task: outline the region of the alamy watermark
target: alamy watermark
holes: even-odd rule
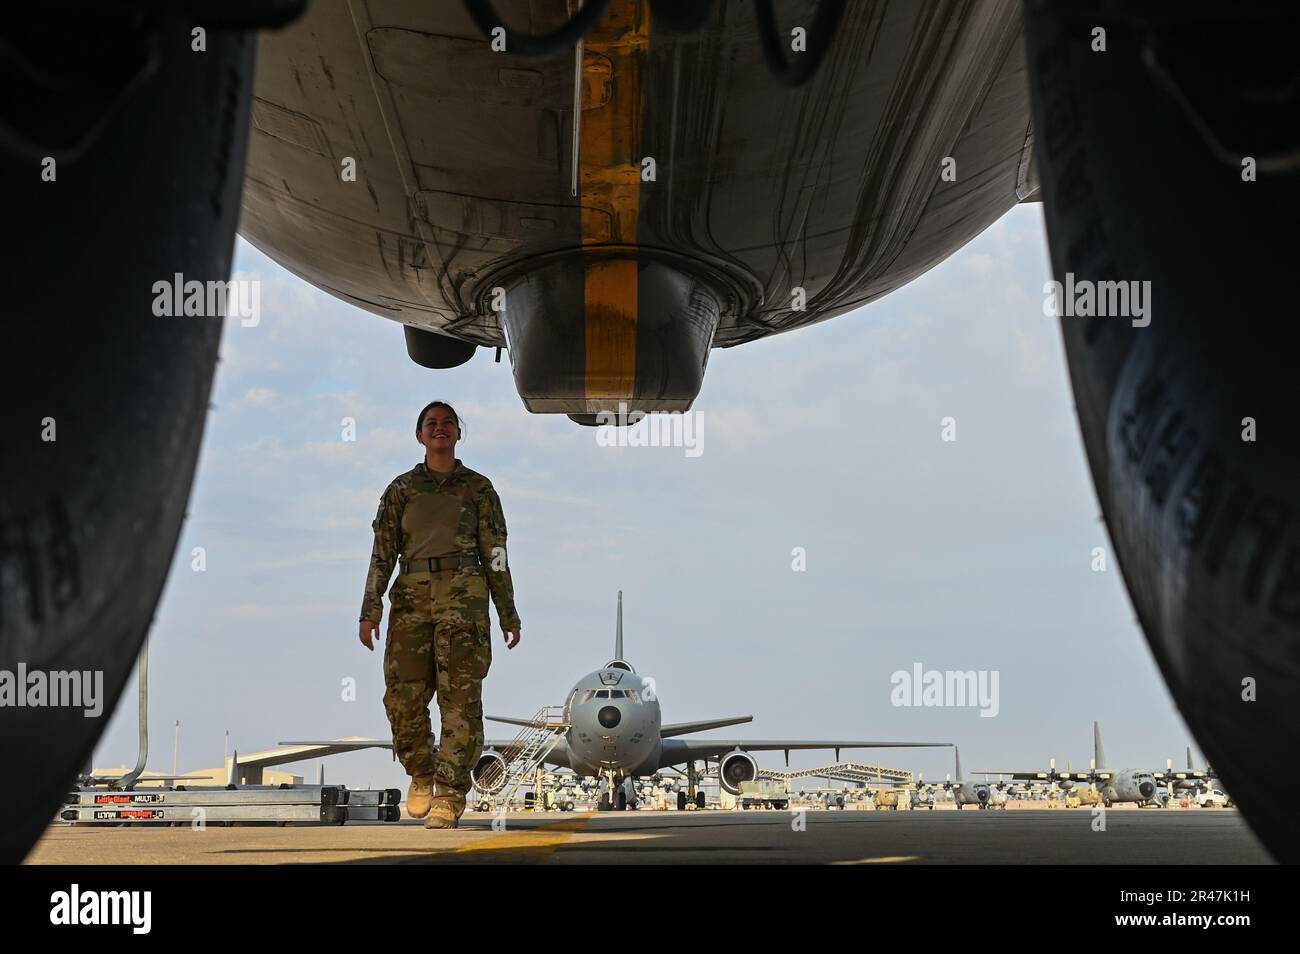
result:
[[[25,663],[20,662],[16,671],[0,669],[0,707],[60,707],[83,708],[85,718],[96,718],[103,713],[103,671],[59,671],[28,670]]]
[[[702,415],[699,411],[684,412],[658,412],[648,414],[630,411],[626,402],[619,402],[618,411],[601,411],[596,414],[596,444],[602,447],[684,447],[686,457],[699,457],[703,451],[703,436]],[[618,421],[633,422],[621,426]]]
[[[79,883],[72,883],[68,891],[56,891],[50,895],[51,908],[49,918],[51,924],[65,926],[88,925],[116,925],[129,926],[134,934],[149,934],[151,929],[151,890],[96,891],[80,889]]]
[[[1094,281],[1083,279],[1076,281],[1073,272],[1067,272],[1065,283],[1053,281],[1044,284],[1043,289],[1045,296],[1043,311],[1047,317],[1131,317],[1133,327],[1146,327],[1151,322],[1151,281]]]
[[[1000,709],[999,694],[999,670],[956,671],[925,670],[920,662],[915,662],[911,671],[899,670],[891,674],[891,704],[897,707],[980,707],[980,717],[995,717]]]
[[[260,321],[260,281],[236,279],[228,281],[212,281],[184,280],[183,273],[175,273],[171,281],[160,280],[151,285],[154,296],[152,310],[154,315],[160,317],[239,317],[243,327],[255,327]]]

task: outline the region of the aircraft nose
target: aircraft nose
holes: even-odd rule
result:
[[[1151,781],[1143,780],[1139,786],[1139,792],[1143,799],[1148,799],[1152,798],[1155,792],[1155,786]]]
[[[601,708],[597,714],[597,718],[602,727],[608,729],[612,729],[618,726],[621,720],[621,712],[617,707],[608,705]]]

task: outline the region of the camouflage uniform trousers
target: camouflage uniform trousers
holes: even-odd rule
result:
[[[434,796],[449,796],[463,809],[465,794],[472,785],[470,774],[483,749],[484,735],[481,687],[492,661],[487,583],[480,566],[398,575],[389,592],[391,611],[384,660],[385,685],[384,704],[392,729],[395,755],[410,776],[434,775]],[[429,705],[436,694],[441,717],[441,746],[432,735]]]

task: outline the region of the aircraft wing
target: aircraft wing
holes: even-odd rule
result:
[[[281,742],[277,744],[289,748],[273,754],[282,757],[271,760],[261,757],[271,753],[260,753],[248,759],[240,755],[239,763],[242,768],[254,764],[263,765],[302,760],[370,748],[392,749],[392,740],[360,739],[346,739],[341,740]],[[545,759],[545,763],[570,769],[566,742],[561,738]],[[484,750],[491,749],[505,751],[515,744],[515,739],[490,739],[484,741]]]
[[[568,756],[567,743],[564,738],[560,738],[543,760],[543,764],[556,766],[564,768],[572,768]],[[508,740],[487,740],[484,744],[484,751],[494,749],[509,760],[513,755],[511,751],[516,745],[516,739]]]
[[[660,737],[665,738],[705,731],[710,729],[751,722],[753,718],[752,715],[747,715],[707,720],[662,725],[660,732]]]
[[[822,749],[832,749],[837,750],[847,748],[920,747],[948,747],[953,743],[927,742],[902,742],[847,740],[765,740],[733,739],[687,740],[669,738],[662,742],[661,767],[679,764],[693,759],[712,758],[737,749],[744,751],[780,751]]]
[[[1162,769],[1150,773],[1155,779],[1163,783],[1185,781],[1208,781],[1209,777],[1207,772],[1196,770],[1176,770]]]
[[[302,759],[341,752],[359,750],[367,748],[384,748],[391,749],[393,745],[392,741],[376,740],[348,739],[343,740],[278,742],[280,746],[301,747],[312,749],[297,756]],[[514,740],[499,740],[485,740],[483,748],[504,748],[513,744]],[[256,756],[245,757],[241,755],[239,761],[241,766],[249,764]],[[328,748],[336,751],[326,752],[314,751],[321,748]]]
[[[529,718],[507,717],[490,715],[484,715],[484,720],[501,723],[529,727],[535,727],[539,725]]]

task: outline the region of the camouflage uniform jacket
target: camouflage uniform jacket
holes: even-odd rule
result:
[[[506,525],[500,500],[488,478],[466,467],[457,459],[454,471],[444,474],[429,471],[423,461],[410,471],[395,478],[384,491],[372,528],[375,536],[360,618],[380,622],[383,611],[382,596],[399,558],[414,559],[455,554],[478,553],[502,627],[506,632],[521,626],[514,602],[513,586],[506,556]],[[424,552],[432,548],[441,552]]]

